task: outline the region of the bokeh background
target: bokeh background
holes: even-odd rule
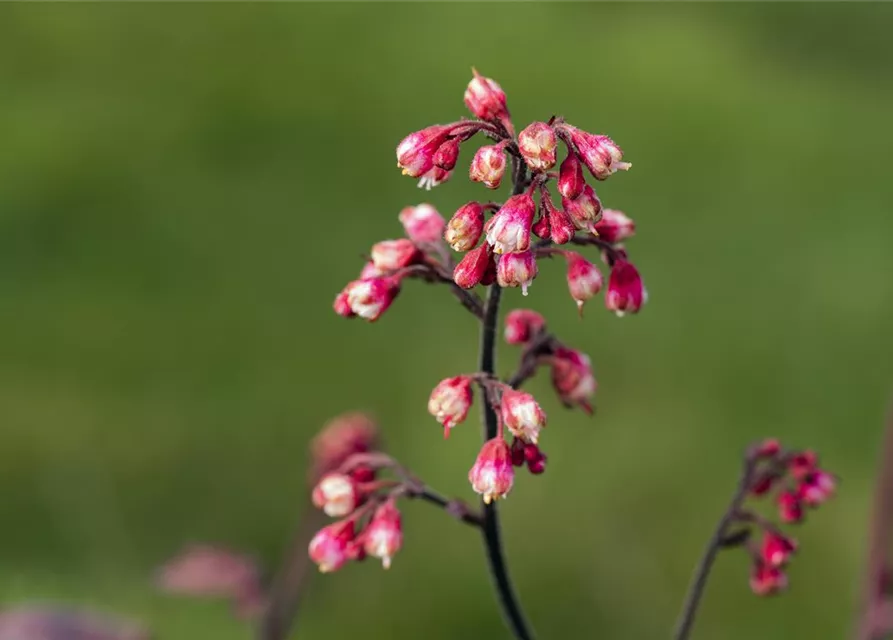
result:
[[[695,561],[736,480],[741,450],[749,441],[772,433],[793,446],[813,446],[843,479],[841,494],[797,533],[801,546],[786,596],[765,602],[749,594],[744,553],[721,556],[701,613],[696,638],[841,638],[847,632],[858,590],[877,444],[893,376],[893,218],[890,213],[892,5],[507,4],[27,5],[0,6],[0,599],[4,605],[36,600],[73,603],[141,618],[163,639],[248,638],[223,602],[183,600],[155,593],[149,580],[153,568],[189,541],[216,541],[254,554],[269,568],[280,558],[305,500],[306,443],[327,418],[348,409],[371,409],[380,420],[393,453],[447,494],[471,498],[466,475],[480,442],[473,420],[446,442],[426,410],[427,394],[438,379],[474,368],[477,326],[444,291],[417,283],[374,325],[337,318],[330,303],[375,240],[398,236],[400,208],[427,200],[445,213],[488,192],[460,177],[426,194],[394,167],[394,145],[410,131],[463,116],[462,95],[472,64],[504,85],[517,126],[558,113],[583,128],[612,135],[635,167],[599,186],[602,201],[635,217],[640,235],[627,244],[650,289],[650,302],[638,317],[615,319],[596,300],[582,322],[568,297],[560,264],[545,267],[526,300],[509,291],[507,307],[528,305],[546,314],[560,337],[593,355],[600,382],[597,417],[561,409],[542,375],[530,385],[551,416],[544,442],[551,464],[543,477],[522,476],[502,511],[507,550],[520,595],[541,637],[667,638]],[[295,638],[507,638],[496,610],[477,535],[423,504],[411,504],[405,513],[406,545],[389,573],[369,563],[313,580]],[[502,346],[500,369],[513,370],[515,352]]]

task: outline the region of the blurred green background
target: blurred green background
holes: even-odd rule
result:
[[[503,85],[517,126],[558,113],[582,128],[614,136],[635,168],[598,186],[603,202],[636,218],[640,235],[627,244],[647,283],[651,301],[638,317],[615,319],[596,300],[579,321],[558,263],[546,265],[526,300],[509,291],[507,308],[528,304],[547,315],[555,333],[593,356],[600,383],[596,418],[561,409],[543,375],[530,385],[551,416],[544,443],[551,465],[543,477],[522,476],[502,510],[507,550],[520,595],[540,637],[663,638],[669,633],[695,561],[735,482],[743,446],[771,433],[793,446],[813,446],[843,479],[841,495],[796,532],[802,551],[790,569],[791,592],[767,602],[749,594],[744,553],[723,554],[711,582],[695,638],[843,638],[857,597],[876,448],[893,377],[893,220],[891,213],[893,5],[506,4],[357,4],[0,6],[0,602],[7,604],[38,599],[80,603],[141,618],[162,638],[247,638],[224,603],[177,599],[152,592],[151,570],[188,541],[209,540],[254,553],[271,567],[283,550],[304,502],[305,444],[328,417],[348,409],[369,409],[379,417],[392,451],[444,493],[472,498],[465,476],[480,443],[475,421],[458,428],[447,443],[426,411],[427,394],[438,379],[474,368],[476,323],[442,290],[414,283],[376,325],[339,319],[330,308],[335,293],[359,271],[362,255],[375,240],[399,236],[398,210],[428,200],[447,215],[465,201],[490,195],[461,176],[427,194],[395,168],[394,146],[407,132],[465,115],[461,97],[473,64]],[[495,607],[476,534],[420,503],[405,513],[406,544],[389,573],[369,563],[314,580],[295,638],[507,638]],[[515,352],[501,347],[501,370],[513,370]]]

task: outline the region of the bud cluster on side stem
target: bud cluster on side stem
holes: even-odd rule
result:
[[[773,519],[745,506],[746,500],[774,496],[778,519],[784,524],[797,524],[805,520],[805,509],[818,507],[834,495],[837,483],[836,477],[819,466],[817,454],[809,450],[801,451],[786,451],[776,439],[769,439],[750,447],[746,453],[737,490],[717,527],[697,568],[684,604],[674,636],[675,640],[683,640],[689,637],[704,588],[715,558],[721,549],[743,548],[751,559],[750,588],[758,596],[768,596],[782,592],[788,587],[788,579],[785,569],[798,548],[797,541],[785,533]]]

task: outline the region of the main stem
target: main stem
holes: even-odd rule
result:
[[[752,480],[753,462],[748,455],[735,493],[726,511],[717,526],[696,569],[681,612],[674,635],[674,640],[685,640],[689,637],[694,624],[697,611],[713,564],[727,534],[729,526],[735,519],[748,492]]]
[[[533,640],[533,635],[526,621],[512,584],[503,551],[497,507],[494,501],[482,504],[483,524],[481,528],[490,572],[504,616],[515,637],[520,640]],[[480,343],[479,370],[483,373],[493,375],[495,371],[495,352],[500,300],[502,289],[495,283],[490,286],[484,310]],[[483,436],[485,441],[497,437],[497,416],[493,407],[489,402],[482,402],[483,410]],[[513,157],[514,194],[520,193],[525,186],[526,172]]]

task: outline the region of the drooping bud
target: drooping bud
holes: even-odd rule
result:
[[[450,220],[444,233],[444,240],[456,251],[467,251],[476,246],[483,232],[484,220],[484,210],[480,203],[472,201],[459,208]]]
[[[457,265],[454,270],[453,277],[455,283],[465,289],[470,289],[478,284],[483,282],[492,262],[492,258],[489,245],[485,243],[478,247],[469,251]]]
[[[421,252],[411,240],[404,238],[393,240],[387,240],[376,243],[371,250],[371,256],[374,266],[379,270],[385,272],[395,271],[420,261],[423,256]]]
[[[561,196],[570,200],[577,198],[582,192],[585,185],[585,181],[581,164],[575,153],[570,149],[567,156],[560,166],[559,173],[558,184],[557,188]]]
[[[538,237],[547,240],[551,240],[551,233],[549,217],[546,211],[541,208],[541,212],[538,221],[533,224],[531,228],[532,232]]]
[[[812,507],[818,506],[826,501],[834,495],[836,488],[836,480],[833,475],[823,470],[818,469],[806,475],[802,480],[797,490],[804,503]]]
[[[760,551],[760,555],[762,560],[766,565],[774,567],[780,567],[786,564],[792,554],[796,551],[797,545],[796,541],[779,533],[765,530]]]
[[[635,225],[634,221],[619,210],[611,209],[603,209],[601,218],[595,225],[595,232],[605,241],[611,243],[621,242],[635,234]]]
[[[598,269],[581,255],[575,252],[565,252],[565,257],[567,261],[567,280],[571,297],[576,301],[580,314],[586,301],[598,294],[603,284],[603,278]]]
[[[500,287],[521,287],[523,296],[528,294],[528,288],[537,274],[538,270],[536,260],[532,251],[526,251],[507,253],[500,256],[497,266],[497,281]]]
[[[497,281],[497,268],[495,256],[491,255],[487,267],[481,280],[481,284],[485,286],[489,286],[493,284]],[[485,242],[484,246],[490,247]]]
[[[790,491],[784,491],[777,496],[777,503],[779,510],[779,516],[782,521],[788,523],[797,523],[802,521],[804,516],[803,504],[799,496]]]
[[[364,548],[366,553],[370,556],[381,559],[384,568],[389,569],[393,557],[402,546],[403,538],[400,512],[396,507],[393,499],[389,499],[377,508],[369,524],[363,533]]]
[[[433,390],[428,401],[428,411],[444,426],[444,438],[449,437],[450,429],[465,420],[473,401],[472,380],[466,376],[458,376],[442,380]]]
[[[418,187],[429,191],[433,188],[449,180],[453,172],[445,170],[439,167],[434,166],[422,175],[418,183]]]
[[[434,166],[442,169],[446,171],[451,171],[455,166],[458,158],[460,147],[460,140],[458,137],[449,139],[439,146],[433,158]]]
[[[332,524],[322,529],[312,538],[308,548],[310,558],[318,565],[320,572],[326,573],[338,570],[349,560],[348,547],[355,537],[353,520],[344,520]]]
[[[817,467],[818,461],[818,457],[816,453],[810,450],[794,453],[790,458],[787,465],[790,475],[796,479],[801,480],[813,472]]]
[[[484,502],[488,504],[492,501],[506,496],[512,488],[514,477],[514,473],[509,445],[500,436],[486,442],[481,449],[475,462],[469,473],[469,480],[475,492],[482,495]]]
[[[476,69],[472,69],[473,77],[469,83],[465,92],[464,99],[465,105],[474,116],[483,120],[496,121],[502,123],[511,136],[515,135],[506,104],[506,95],[498,83],[491,79],[480,75]]]
[[[434,207],[426,202],[418,205],[406,207],[399,213],[398,217],[405,230],[407,236],[412,242],[420,244],[433,244],[439,242],[443,234],[446,223],[444,219]]]
[[[568,125],[561,125],[563,131],[568,133],[573,144],[579,153],[582,161],[597,180],[604,180],[618,170],[628,170],[632,164],[622,161],[622,151],[609,136],[592,134]]]
[[[317,508],[322,509],[325,514],[331,517],[343,517],[353,512],[360,502],[360,496],[358,488],[352,477],[338,473],[331,473],[324,476],[314,488],[312,492],[312,502]]]
[[[761,473],[758,473],[751,484],[749,491],[751,495],[759,497],[766,494],[772,489],[778,479],[779,479],[777,475],[769,471],[765,471]]]
[[[752,568],[750,580],[750,585],[751,589],[756,595],[763,596],[773,595],[784,590],[787,586],[788,581],[786,576],[780,568],[760,562],[755,562]]]
[[[449,138],[452,125],[434,125],[413,133],[403,139],[397,147],[396,152],[398,167],[403,168],[403,174],[413,177],[421,177],[434,167],[434,157],[439,147]]]
[[[507,343],[513,345],[518,345],[527,343],[537,334],[545,328],[545,320],[542,315],[532,310],[526,309],[515,309],[506,314],[504,336]]]
[[[380,277],[354,281],[347,286],[347,302],[353,313],[371,322],[376,321],[389,307],[400,292],[400,279],[396,277]]]
[[[505,173],[506,165],[506,159],[504,153],[504,144],[481,146],[475,154],[469,167],[469,178],[474,182],[480,182],[490,189],[497,189]]]
[[[333,306],[334,311],[340,316],[347,318],[355,317],[356,315],[351,308],[349,302],[348,286],[337,295],[334,301]]]
[[[621,317],[628,313],[636,314],[647,300],[647,292],[644,287],[642,280],[636,268],[629,261],[622,259],[618,259],[612,265],[605,299],[606,307]]]
[[[550,234],[552,242],[559,245],[568,243],[574,236],[576,231],[576,227],[567,214],[563,211],[556,208],[552,202],[550,194],[547,189],[541,188],[541,205],[548,214],[550,226]]]
[[[485,229],[487,242],[493,246],[493,253],[500,254],[527,250],[530,245],[530,238],[531,228],[536,210],[536,205],[531,195],[523,193],[509,198],[497,212],[486,222]]]
[[[511,460],[514,467],[519,467],[524,465],[526,461],[525,456],[526,444],[519,438],[513,438],[513,440],[510,449]]]
[[[520,132],[518,139],[518,146],[521,154],[530,169],[535,172],[547,170],[554,166],[556,159],[557,138],[551,126],[543,122],[533,122]]]
[[[589,356],[581,352],[565,347],[559,347],[555,351],[551,360],[551,378],[553,386],[561,401],[565,406],[570,407],[580,405],[587,413],[591,413],[592,409],[589,401],[596,391],[597,387],[597,382],[594,376]]]
[[[524,446],[524,456],[529,472],[534,475],[540,475],[546,470],[547,455],[539,448],[537,444],[529,443]]]
[[[546,425],[546,416],[542,409],[533,396],[527,393],[508,388],[503,391],[501,402],[501,412],[504,424],[514,436],[528,443],[537,444],[540,430]]]
[[[593,233],[597,233],[595,230],[595,224],[600,220],[602,208],[601,203],[595,192],[590,185],[585,185],[582,192],[577,198],[573,199],[562,198],[562,204],[568,216],[576,228],[582,230],[587,230]]]

